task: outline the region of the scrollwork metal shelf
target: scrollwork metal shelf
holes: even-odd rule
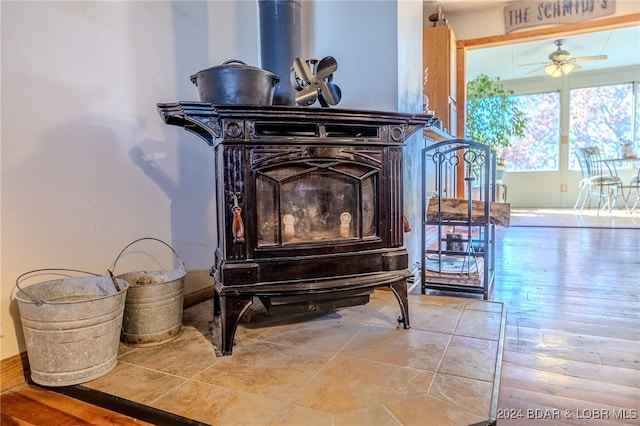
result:
[[[490,221],[490,202],[495,200],[496,154],[488,146],[471,140],[454,139],[431,144],[422,150],[422,258],[420,271],[421,293],[426,294],[427,290],[481,294],[484,299],[488,299],[489,290],[494,278],[495,254],[494,242],[495,238],[495,227]]]

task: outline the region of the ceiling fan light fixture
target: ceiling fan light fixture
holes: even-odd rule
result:
[[[563,74],[569,74],[574,69],[574,65],[570,63],[563,63],[560,68]]]
[[[547,75],[553,77],[559,77],[561,72],[557,64],[550,64],[546,66],[544,70]]]
[[[574,69],[574,65],[570,63],[566,63],[560,64],[553,63],[546,66],[544,70],[547,75],[556,78],[565,75],[569,74]]]

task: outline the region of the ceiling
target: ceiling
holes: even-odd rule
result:
[[[467,79],[471,79],[480,74],[484,74],[506,80],[545,76],[544,69],[545,64],[550,62],[548,56],[556,50],[554,39],[549,39],[474,50],[468,50],[466,59],[467,67]],[[577,63],[582,68],[573,72],[593,71],[628,66],[640,66],[640,50],[638,46],[640,39],[640,26],[631,27],[563,37],[562,49],[568,51],[573,58],[604,54],[608,56],[606,60],[592,61],[581,61]]]
[[[554,42],[559,37],[547,39],[467,51],[467,79],[471,79],[480,74],[484,74],[504,80],[539,77],[545,77],[544,65],[550,62],[548,56],[556,50]],[[609,58],[599,61],[582,61],[578,63],[582,68],[573,72],[583,72],[630,66],[640,66],[640,26],[631,27],[563,37],[563,49],[569,52],[572,57],[592,56],[606,54]],[[424,0],[424,16],[434,13],[438,5],[442,5],[445,15],[449,13],[464,13],[489,7],[494,7],[508,4],[510,1],[491,0],[486,1],[448,0],[436,1]]]

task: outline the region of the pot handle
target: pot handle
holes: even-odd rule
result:
[[[227,65],[232,63],[236,63],[247,66],[248,65],[244,62],[240,60],[234,59],[229,60],[225,61],[222,65]]]
[[[235,63],[240,64],[245,66],[249,66],[246,63],[240,60],[234,59],[224,61],[222,65],[226,65]],[[195,74],[190,76],[190,79],[195,86],[197,86],[197,74]]]

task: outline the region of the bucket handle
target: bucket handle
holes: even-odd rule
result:
[[[20,281],[26,279],[28,275],[36,273],[49,272],[49,273],[60,272],[64,271],[67,272],[73,272],[96,276],[101,276],[98,274],[82,270],[61,268],[44,268],[42,269],[37,269],[26,272],[22,274],[16,278],[16,286],[20,292],[24,294],[34,302],[38,306],[45,304],[47,301],[33,296],[26,291],[23,287],[20,287]]]
[[[170,245],[164,241],[157,238],[151,237],[144,237],[133,241],[124,247],[118,255],[116,259],[109,270],[110,272],[115,270],[116,265],[120,258],[129,247],[141,241],[147,240],[151,240],[156,241],[161,243],[170,249],[173,253],[179,263],[179,268],[184,271],[185,267],[185,263],[178,255],[174,248]]]

